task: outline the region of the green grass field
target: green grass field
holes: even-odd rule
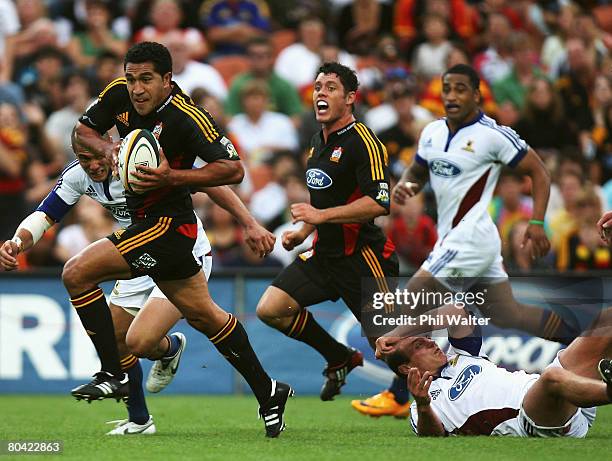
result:
[[[425,460],[514,460],[518,459],[594,461],[612,459],[612,408],[603,408],[587,439],[519,439],[486,437],[433,439],[413,437],[408,421],[389,418],[369,418],[361,416],[350,407],[348,396],[332,402],[321,402],[315,397],[296,397],[289,402],[286,420],[289,428],[277,439],[271,441],[263,436],[263,422],[256,420],[256,403],[252,398],[228,396],[149,396],[149,408],[155,419],[158,433],[152,436],[106,437],[105,432],[111,428],[105,421],[124,418],[123,405],[108,401],[89,404],[73,401],[69,396],[0,396],[0,439],[43,440],[64,440],[63,459],[114,460],[118,459],[149,460],[197,459],[228,460]],[[17,459],[42,459],[38,456],[21,456]]]

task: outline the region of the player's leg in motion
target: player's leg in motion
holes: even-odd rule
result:
[[[573,326],[570,319],[566,319],[553,311],[521,303],[514,297],[510,283],[506,280],[501,282],[487,285],[486,305],[480,309],[483,314],[489,317],[494,325],[503,328],[516,328],[541,338],[566,344],[571,343],[580,333],[580,328],[577,322]]]
[[[168,298],[181,312],[190,325],[207,336],[212,343],[219,351],[245,379],[251,388],[260,405],[259,412],[264,421],[268,438],[278,436],[285,426],[283,413],[287,399],[294,393],[289,385],[272,380],[263,368],[251,346],[246,331],[236,317],[226,312],[217,305],[210,296],[204,275],[201,271],[186,279],[180,280],[160,280],[156,282],[158,286]]]
[[[327,360],[327,366],[324,372],[326,379],[321,392],[321,400],[332,400],[334,396],[340,393],[340,389],[345,383],[346,377],[351,370],[363,364],[363,355],[355,349],[347,347],[335,339],[315,320],[313,315],[304,307],[300,306],[298,302],[285,291],[275,286],[270,286],[265,291],[257,306],[257,315],[265,323],[293,339],[303,342],[318,351]],[[328,295],[321,292],[315,284],[309,282],[307,286],[310,298],[307,305],[312,305],[330,299]]]
[[[111,303],[110,308],[116,335],[118,352],[121,359],[120,361],[123,371],[127,373],[129,378],[129,396],[124,400],[126,404],[128,412],[128,419],[111,422],[116,423],[116,427],[109,432],[108,435],[154,434],[156,430],[152,417],[149,413],[146,403],[142,384],[143,378],[143,372],[140,362],[136,356],[130,352],[126,344],[126,334],[134,318],[133,315],[122,308]]]
[[[153,292],[145,305],[133,322],[127,333],[126,342],[129,349],[134,355],[155,361],[146,382],[146,387],[149,392],[160,392],[171,382],[177,371],[181,357],[186,345],[186,337],[181,333],[166,334],[180,320],[181,314],[176,307],[165,298],[155,297]]]
[[[131,272],[129,266],[112,243],[105,238],[93,243],[68,261],[64,267],[62,275],[63,282],[70,295],[72,304],[75,309],[101,360],[101,371],[96,374],[93,381],[73,389],[72,394],[78,399],[93,400],[107,398],[119,399],[128,395],[128,379],[121,367],[111,315],[104,294],[98,285],[101,281],[131,278]]]
[[[594,325],[599,328],[588,336],[576,338],[559,356],[560,367],[548,367],[526,394],[523,400],[523,409],[533,424],[542,427],[560,427],[566,424],[575,413],[577,408],[586,408],[608,404],[612,402],[612,380],[606,380],[606,376],[600,376],[602,368],[610,367],[612,352],[612,308],[603,312]]]

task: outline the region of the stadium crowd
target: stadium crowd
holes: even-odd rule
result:
[[[554,179],[545,224],[554,249],[543,261],[533,261],[520,241],[531,214],[530,181],[509,170],[502,175],[490,211],[502,237],[505,266],[511,274],[536,270],[580,271],[612,268],[612,252],[600,238],[595,224],[604,210],[612,209],[612,1],[529,0],[215,0],[193,1],[165,0],[0,0],[0,241],[11,238],[15,228],[45,197],[66,165],[76,158],[70,147],[70,132],[81,114],[108,83],[123,75],[123,57],[129,45],[142,41],[159,41],[173,53],[173,80],[198,104],[206,108],[237,147],[248,174],[236,190],[257,220],[278,236],[292,226],[288,206],[308,199],[303,170],[311,137],[319,130],[312,109],[312,81],[321,62],[336,60],[357,70],[360,82],[356,115],[375,131],[387,149],[392,174],[396,180],[413,158],[420,130],[430,121],[443,115],[440,74],[456,63],[471,63],[481,75],[482,110],[502,124],[513,127],[542,157]],[[38,245],[20,258],[22,267],[58,266],[112,229],[113,223],[103,208],[83,200],[61,227],[48,232]],[[428,190],[379,221],[395,243],[404,270],[417,269],[437,241],[432,193]],[[282,267],[294,259],[280,248],[261,261],[244,243],[241,230],[230,214],[199,193],[193,198],[213,246],[215,267]]]

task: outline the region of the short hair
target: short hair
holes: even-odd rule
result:
[[[358,79],[354,70],[337,62],[326,62],[318,68],[317,75],[321,73],[325,75],[335,73],[339,78],[343,86],[347,92],[351,91],[356,92],[359,86]]]
[[[405,356],[403,352],[400,352],[397,348],[383,358],[384,360],[392,371],[401,377],[407,377],[404,373],[400,372],[399,367],[409,361],[409,358]]]
[[[255,46],[265,46],[271,49],[273,48],[273,46],[271,42],[267,37],[263,36],[255,36],[248,40],[246,44],[247,51],[250,47]]]
[[[132,46],[126,54],[124,61],[124,71],[128,63],[134,63],[139,64],[141,63],[152,62],[155,72],[163,76],[172,70],[172,60],[169,50],[163,45],[156,42],[142,42]]]
[[[474,68],[466,64],[456,64],[450,68],[445,71],[442,77],[443,80],[447,74],[458,74],[467,76],[469,78],[470,84],[473,90],[479,90],[480,82],[480,78],[478,74]]]
[[[265,81],[258,79],[254,79],[247,82],[241,90],[240,93],[240,99],[253,95],[260,95],[265,97],[269,97],[269,91],[267,83]]]

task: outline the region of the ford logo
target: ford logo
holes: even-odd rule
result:
[[[320,169],[315,168],[307,170],[306,175],[306,182],[309,188],[314,189],[324,189],[330,187],[333,183],[333,181],[329,175]]]
[[[433,159],[430,163],[429,167],[431,172],[437,176],[444,177],[452,177],[456,176],[460,174],[462,170],[456,165],[444,159]]]
[[[482,367],[479,365],[470,365],[463,370],[457,378],[449,390],[449,399],[453,401],[458,399],[473,380],[476,375],[482,371]]]

